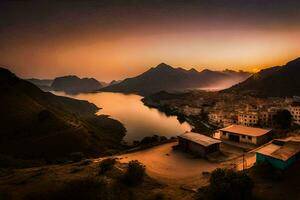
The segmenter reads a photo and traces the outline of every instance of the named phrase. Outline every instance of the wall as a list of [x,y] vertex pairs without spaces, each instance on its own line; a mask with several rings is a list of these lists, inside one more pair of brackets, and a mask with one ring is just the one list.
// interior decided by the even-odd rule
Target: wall
[[211,147],[205,147],[197,143],[184,139],[179,137],[179,143],[180,149],[185,150],[183,151],[189,152],[194,154],[199,155],[203,157],[206,157],[206,154],[214,152],[219,151],[219,144],[215,144],[210,146]]
[[261,154],[257,152],[256,155],[256,163],[261,164],[259,163],[267,162],[271,164],[272,166],[278,169],[284,170],[285,169],[291,165],[296,161],[296,157],[292,157],[286,161],[284,161],[271,157],[270,157],[266,155]]

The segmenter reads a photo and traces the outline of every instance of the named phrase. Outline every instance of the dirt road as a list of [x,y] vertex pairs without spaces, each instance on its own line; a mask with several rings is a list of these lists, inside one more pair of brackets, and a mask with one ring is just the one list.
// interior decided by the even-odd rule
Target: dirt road
[[204,159],[195,158],[188,154],[177,150],[173,150],[172,147],[178,143],[176,142],[170,143],[144,150],[119,156],[120,162],[128,162],[132,160],[138,160],[146,166],[146,170],[149,175],[159,180],[162,180],[166,182],[181,183],[191,182],[199,180],[202,178],[202,172],[211,171],[219,166],[219,164],[210,162]]

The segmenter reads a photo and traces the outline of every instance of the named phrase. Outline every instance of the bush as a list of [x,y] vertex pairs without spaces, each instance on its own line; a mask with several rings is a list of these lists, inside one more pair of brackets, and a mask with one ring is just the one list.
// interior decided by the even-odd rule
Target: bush
[[108,171],[111,170],[114,166],[116,162],[116,160],[112,158],[107,158],[109,159],[106,159],[100,162],[99,166],[100,170],[99,168],[99,174],[103,174]]
[[123,179],[124,183],[129,185],[134,186],[141,184],[143,182],[145,175],[145,166],[140,163],[139,161],[135,160],[129,162],[127,170],[125,174],[124,175]]
[[210,179],[210,184],[208,188],[209,197],[210,199],[219,200],[219,199],[226,200],[242,200],[251,199],[252,195],[252,190],[254,185],[252,180],[247,174],[243,172],[239,172],[229,169],[217,169],[212,172]]
[[155,143],[158,143],[159,141],[159,136],[155,135],[151,136],[147,136],[142,139],[140,143],[142,145],[151,145]]

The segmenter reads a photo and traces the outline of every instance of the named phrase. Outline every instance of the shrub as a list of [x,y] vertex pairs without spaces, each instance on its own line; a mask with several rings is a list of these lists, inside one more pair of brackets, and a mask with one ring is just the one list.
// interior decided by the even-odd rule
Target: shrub
[[237,172],[233,170],[229,169],[217,169],[212,172],[210,179],[210,184],[208,188],[208,191],[210,199],[214,199],[216,200],[220,199],[225,200],[232,200],[230,199],[238,200],[242,200],[251,199],[252,195],[253,183],[252,179],[245,173],[243,172]]
[[103,174],[108,171],[112,169],[114,166],[116,162],[116,160],[112,158],[108,158],[100,162],[99,166],[100,170],[99,168],[99,174]]
[[124,183],[129,185],[134,186],[141,184],[143,182],[145,175],[145,166],[140,163],[139,161],[135,160],[129,162],[127,170],[124,175],[123,179]]
[[159,136],[161,137],[159,138],[160,142],[163,142],[168,140],[167,137],[163,136]]

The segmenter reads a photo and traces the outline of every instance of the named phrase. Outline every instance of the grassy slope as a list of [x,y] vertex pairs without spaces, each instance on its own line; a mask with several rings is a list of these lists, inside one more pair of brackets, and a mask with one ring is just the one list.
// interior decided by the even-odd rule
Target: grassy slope
[[[0,122],[1,131],[0,138],[0,153],[16,155],[19,157],[32,158],[48,158],[61,157],[73,152],[79,151],[91,156],[99,155],[108,149],[117,147],[125,133],[125,129],[121,123],[105,116],[98,117],[94,114],[98,109],[95,105],[85,101],[80,101],[65,97],[59,97],[49,93],[45,93],[31,83],[18,78],[7,70],[0,68],[0,111],[1,109]],[[46,109],[47,117],[40,117],[42,110],[44,113]]]
[[[120,183],[120,178],[124,173],[127,167],[127,164],[123,164],[117,163],[113,169],[103,175],[99,175],[99,163],[87,163],[86,165],[84,160],[83,162],[70,164],[47,166],[40,168],[33,168],[23,169],[7,172],[4,176],[0,177],[0,199],[6,200],[7,199],[19,200],[23,199],[30,200],[38,200],[42,199],[47,200],[69,199],[68,197],[72,196],[72,193],[81,193],[76,190],[83,190],[76,185],[63,192],[70,192],[67,194],[60,194],[66,184],[76,181],[85,180],[99,180],[97,181],[105,180],[109,186],[102,190],[101,185],[100,184],[98,189],[96,185],[89,186],[88,190],[83,192],[88,192],[89,199],[99,199],[103,200],[108,199],[112,200],[116,199],[129,200],[129,199],[133,200],[138,199],[138,200],[155,199],[156,194],[160,192],[164,187],[164,186],[148,176],[145,177],[144,181],[141,185],[130,187]],[[92,191],[96,189],[102,193],[106,194],[106,198],[100,198]],[[70,198],[74,199],[82,199],[78,196]],[[60,198],[60,196],[67,197],[65,198]],[[74,190],[73,192],[69,190]]]

